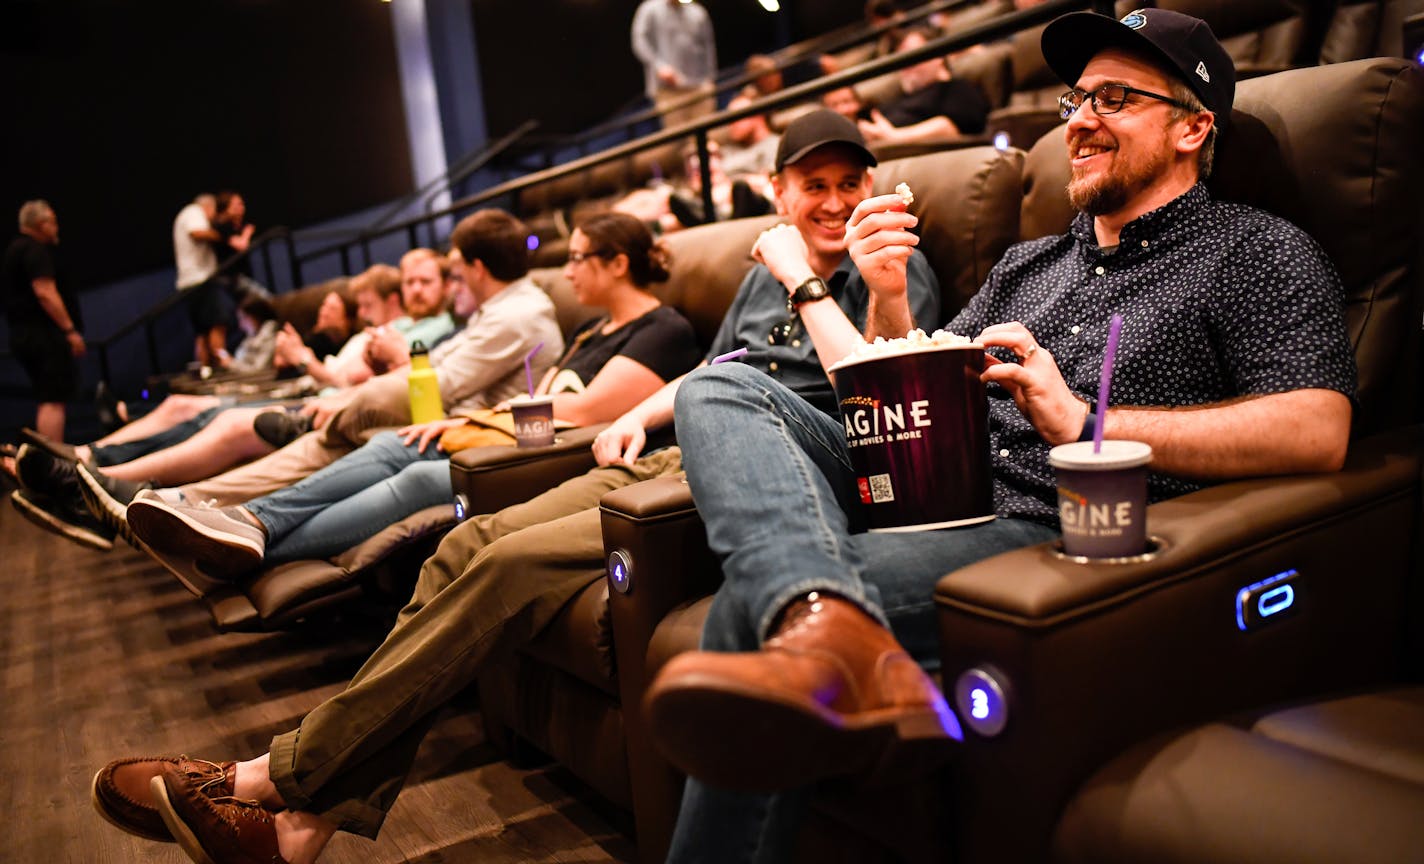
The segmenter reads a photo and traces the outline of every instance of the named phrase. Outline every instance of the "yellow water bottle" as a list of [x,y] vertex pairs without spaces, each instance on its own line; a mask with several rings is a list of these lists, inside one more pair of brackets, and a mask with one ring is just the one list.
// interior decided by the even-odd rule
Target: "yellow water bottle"
[[411,348],[410,368],[408,380],[411,421],[417,424],[445,418],[437,374],[430,364],[428,352],[423,343],[416,341]]

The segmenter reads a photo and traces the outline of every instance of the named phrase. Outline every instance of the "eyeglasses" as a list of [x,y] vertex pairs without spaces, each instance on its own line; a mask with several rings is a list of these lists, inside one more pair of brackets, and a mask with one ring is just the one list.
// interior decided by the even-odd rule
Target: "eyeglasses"
[[582,262],[591,258],[607,258],[611,257],[610,253],[606,250],[583,252],[572,251],[568,253],[567,259],[569,264],[577,264]]
[[1167,103],[1184,110],[1191,111],[1192,107],[1170,97],[1120,84],[1105,84],[1090,93],[1081,89],[1075,88],[1061,95],[1058,100],[1061,118],[1067,120],[1076,112],[1086,99],[1090,99],[1093,111],[1100,115],[1109,115],[1119,112],[1125,107],[1129,95],[1134,94]]

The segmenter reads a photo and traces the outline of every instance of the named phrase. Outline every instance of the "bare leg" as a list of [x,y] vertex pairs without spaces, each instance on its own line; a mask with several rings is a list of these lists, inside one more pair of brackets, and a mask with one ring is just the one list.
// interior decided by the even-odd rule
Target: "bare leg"
[[257,436],[253,429],[253,421],[263,408],[234,408],[220,413],[214,421],[190,439],[165,449],[119,465],[105,467],[104,472],[117,478],[138,481],[151,480],[163,486],[173,486],[204,479],[241,463],[272,452],[273,448]]
[[63,441],[66,412],[65,404],[61,402],[47,402],[38,404],[36,419],[36,430],[45,436],[55,441]]
[[269,754],[265,753],[255,759],[238,763],[234,773],[234,798],[258,801],[266,809],[276,812],[274,823],[281,855],[291,864],[309,864],[317,859],[336,829],[336,825],[321,817],[307,812],[286,810],[286,804],[270,779],[268,770]]
[[190,420],[198,414],[220,404],[221,400],[215,396],[176,394],[167,397],[151,412],[93,443],[99,445],[107,445],[139,440],[166,430],[180,423]]

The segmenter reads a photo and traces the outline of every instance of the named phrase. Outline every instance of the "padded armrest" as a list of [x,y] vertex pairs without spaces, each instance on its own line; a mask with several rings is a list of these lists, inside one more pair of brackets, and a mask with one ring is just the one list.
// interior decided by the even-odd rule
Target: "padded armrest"
[[591,450],[593,438],[608,425],[605,423],[559,431],[554,444],[544,447],[522,448],[511,446],[474,447],[456,452],[450,460],[452,486],[456,494],[464,494],[468,500],[471,513],[492,513],[511,505],[524,502],[565,481],[588,471],[597,465]]
[[[936,585],[938,603],[1031,629],[1057,626],[1110,604],[1129,601],[1137,594],[1227,565],[1258,548],[1291,544],[1292,538],[1417,495],[1420,478],[1420,437],[1417,428],[1384,434],[1357,443],[1344,470],[1336,473],[1259,479],[1222,484],[1148,507],[1148,534],[1165,541],[1165,547],[1149,561],[1132,564],[1078,564],[1053,554],[1053,544],[1044,544],[999,555],[949,574]],[[1351,559],[1358,561],[1359,550],[1351,550]],[[1320,562],[1300,561],[1301,567]]]
[[[1054,555],[1050,543],[1002,554],[951,573],[936,585],[944,681],[950,693],[959,674],[973,667],[990,668],[1006,692],[1007,726],[994,738],[969,733],[957,778],[966,803],[954,813],[966,860],[1040,860],[1051,828],[1068,797],[1098,766],[1137,741],[1173,728],[1295,699],[1392,680],[1399,672],[1406,594],[1420,523],[1420,432],[1408,428],[1357,441],[1343,472],[1227,483],[1148,507],[1148,531],[1168,544],[1153,560],[1130,564],[1077,564]],[[1238,626],[1236,607],[1241,589],[1292,569],[1293,606],[1249,631]],[[1016,796],[1017,808],[997,806],[1008,795]]]
[[686,482],[679,476],[666,476],[637,483],[605,494],[600,505],[605,554],[622,553],[629,565],[626,593],[610,583],[609,600],[617,678],[629,748],[628,759],[641,860],[660,860],[668,845],[679,802],[681,778],[650,746],[641,701],[649,680],[648,649],[655,631],[670,611],[685,601],[712,593],[721,580],[719,561],[707,547],[705,531]]

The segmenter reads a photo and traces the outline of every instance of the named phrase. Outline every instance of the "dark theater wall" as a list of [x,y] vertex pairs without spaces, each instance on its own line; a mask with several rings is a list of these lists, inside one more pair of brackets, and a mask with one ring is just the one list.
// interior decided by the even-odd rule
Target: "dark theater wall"
[[171,223],[178,210],[198,192],[229,186],[243,192],[255,225],[305,225],[386,201],[410,189],[411,173],[388,7],[374,0],[5,0],[0,3],[0,75],[6,83],[0,198],[6,236],[12,232],[15,209],[25,198],[48,197],[59,212],[66,261],[79,287],[172,265]]

